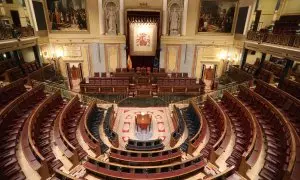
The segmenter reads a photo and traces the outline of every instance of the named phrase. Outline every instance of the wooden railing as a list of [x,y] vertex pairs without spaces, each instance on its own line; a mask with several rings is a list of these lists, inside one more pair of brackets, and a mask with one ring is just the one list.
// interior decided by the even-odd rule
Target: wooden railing
[[247,38],[249,40],[255,41],[263,43],[263,42],[272,44],[276,44],[280,45],[293,47],[298,48],[300,48],[300,35],[294,35],[276,34],[262,32],[252,31],[248,31]]
[[205,121],[204,115],[201,113],[199,108],[195,103],[191,102],[192,107],[194,112],[195,112],[196,116],[196,119],[201,122],[199,122],[200,126],[197,132],[194,137],[192,137],[189,141],[188,149],[188,153],[192,155],[192,154],[198,147],[203,141],[207,133],[207,121]]
[[26,124],[22,133],[22,141],[24,154],[26,158],[33,168],[37,171],[38,171],[42,178],[49,178],[52,171],[49,167],[48,163],[45,158],[41,153],[36,145],[36,143],[34,139],[34,134],[36,134],[35,130],[37,129],[36,125],[38,120],[38,116],[40,116],[46,105],[56,100],[60,95],[59,91],[57,91],[52,95],[51,95],[36,108],[30,117],[28,121],[28,124]]
[[170,149],[166,150],[152,151],[134,151],[117,149],[112,147],[111,148],[109,155],[109,160],[110,162],[114,162],[126,165],[135,166],[142,166],[140,165],[149,166],[156,166],[161,165],[168,164],[181,161],[181,155],[182,153],[179,148]]
[[81,134],[85,142],[85,144],[86,142],[91,150],[98,156],[102,153],[100,148],[100,144],[99,140],[94,137],[90,131],[87,125],[87,120],[88,122],[89,117],[96,106],[96,102],[94,101],[89,104],[87,109],[83,115],[80,121],[79,127],[80,131]]
[[286,143],[289,144],[289,151],[288,162],[287,166],[285,170],[284,179],[289,179],[289,178],[291,174],[292,173],[296,158],[296,139],[293,133],[294,131],[287,119],[275,106],[266,99],[257,93],[243,86],[240,86],[240,89],[249,93],[254,97],[257,102],[258,103],[263,104],[267,107],[269,108],[269,109],[280,122],[278,122],[278,125],[282,124],[283,125],[282,128],[286,128],[286,130],[282,130],[288,134],[289,135],[285,135],[285,137],[289,137],[291,138],[286,138],[287,141],[290,141]]
[[106,178],[111,179],[109,178],[118,179],[138,179],[136,180],[145,179],[185,179],[191,177],[200,172],[201,172],[206,165],[207,164],[205,160],[204,161],[200,155],[191,159],[180,162],[165,165],[157,166],[149,166],[145,167],[137,166],[130,166],[117,164],[115,163],[99,161],[97,158],[88,157],[88,161],[83,164],[88,174],[90,173],[100,178]]
[[214,99],[210,96],[208,96],[207,101],[209,101],[216,109],[217,113],[218,112],[217,116],[218,114],[219,121],[223,123],[223,127],[221,135],[217,142],[214,144],[211,152],[209,157],[210,161],[214,163],[220,155],[224,152],[228,145],[230,141],[231,137],[231,133],[232,133],[231,129],[231,125],[230,121],[220,106],[216,101],[215,99]]
[[[170,146],[173,147],[174,147],[179,140],[180,138],[183,134],[184,128],[186,127],[185,120],[184,122],[182,118],[180,120],[180,113],[179,115],[176,107],[174,104],[173,109],[172,115],[172,120],[174,127],[174,132],[171,133],[170,142]],[[180,126],[180,121],[182,121],[183,127],[181,124]]]
[[74,96],[76,97],[73,97],[59,114],[56,119],[54,125],[54,135],[55,141],[57,145],[63,154],[69,159],[70,159],[74,166],[76,166],[78,163],[79,165],[79,158],[77,149],[71,144],[65,135],[63,131],[63,123],[64,119],[69,111],[78,101],[78,96]]

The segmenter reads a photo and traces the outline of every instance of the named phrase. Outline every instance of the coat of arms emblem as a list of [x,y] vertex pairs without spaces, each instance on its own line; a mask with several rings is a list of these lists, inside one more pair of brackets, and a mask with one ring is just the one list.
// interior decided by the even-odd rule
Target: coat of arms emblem
[[137,35],[137,37],[136,42],[137,46],[150,46],[150,35],[149,35],[145,33],[141,33]]

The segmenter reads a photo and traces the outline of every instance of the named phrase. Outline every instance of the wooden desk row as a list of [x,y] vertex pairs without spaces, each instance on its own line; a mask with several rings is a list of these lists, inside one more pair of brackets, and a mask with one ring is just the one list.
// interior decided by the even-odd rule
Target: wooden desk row
[[125,148],[129,150],[140,151],[150,151],[161,150],[165,147],[164,146],[161,139],[150,140],[146,141],[142,141],[129,139],[127,144],[126,144]]
[[195,114],[196,121],[199,121],[200,126],[196,134],[189,140],[188,151],[188,152],[191,156],[192,154],[198,147],[203,141],[206,136],[208,130],[206,129],[208,128],[207,121],[204,120],[204,116],[202,112],[201,114],[199,107],[193,102],[191,102],[190,105],[192,108]]
[[204,157],[208,158],[211,162],[215,162],[218,157],[224,152],[228,145],[230,141],[231,137],[231,126],[230,121],[218,103],[212,97],[208,96],[207,95],[207,99],[204,104],[200,108],[200,110],[203,115],[203,121],[206,121],[208,125],[208,131],[210,132],[210,136],[208,141],[204,148],[200,152]]
[[0,110],[6,105],[13,100],[25,92],[26,92],[26,89],[24,85],[25,83],[25,79],[20,79],[18,80],[13,82],[5,86],[0,88]]
[[100,143],[98,139],[93,136],[89,129],[87,125],[87,122],[94,108],[96,108],[96,101],[92,101],[88,106],[87,109],[84,113],[80,121],[79,127],[80,131],[81,134],[85,142],[86,143],[87,143],[90,149],[98,156],[102,153],[100,147]]
[[119,139],[118,135],[113,129],[116,118],[115,112],[113,108],[113,106],[109,107],[111,108],[108,108],[106,115],[104,119],[103,125],[104,131],[109,140],[114,147],[119,147]]
[[237,67],[231,66],[230,65],[228,73],[229,77],[233,79],[235,81],[240,82],[249,81],[253,81],[253,76],[249,74],[246,72],[245,72]]
[[[235,136],[235,142],[232,153],[226,161],[229,165],[233,166],[244,176],[246,176],[246,172],[250,167],[250,165],[245,163],[252,155],[252,161],[255,161],[251,165],[253,166],[259,156],[262,147],[262,143],[263,143],[262,139],[257,139],[257,130],[258,132],[256,120],[255,118],[248,109],[240,100],[233,95],[228,92],[229,91],[224,91],[221,103],[220,102],[221,106],[228,116],[231,121],[232,126],[234,130]],[[256,143],[259,147],[258,152],[254,150]]]
[[130,166],[115,164],[116,163],[104,162],[98,161],[98,160],[88,156],[88,161],[82,165],[86,168],[88,174],[91,174],[99,178],[104,178],[127,179],[170,179],[175,178],[184,179],[192,176],[196,174],[205,167],[206,163],[201,157],[196,157],[190,160],[175,163],[166,165],[158,166],[143,166],[145,167],[137,166]]
[[252,114],[255,114],[262,129],[264,134],[265,145],[267,146],[266,152],[266,156],[264,165],[259,175],[264,178],[271,179],[289,179],[292,170],[295,163],[296,151],[296,143],[292,127],[289,125],[287,120],[279,110],[266,99],[261,96],[253,91],[243,86],[239,86],[240,91],[238,96],[241,100],[250,110]]
[[299,112],[300,106],[300,100],[278,88],[272,86],[266,83],[261,81],[257,81],[255,91],[257,93],[264,97],[280,110],[286,118],[294,128],[293,133],[295,137],[296,143],[296,159],[293,170],[290,178],[295,180],[299,177],[300,167],[300,139],[299,141],[300,133],[300,110]]
[[[57,91],[53,94],[48,96],[33,112],[29,118],[23,130],[21,143],[25,157],[34,170],[35,170],[40,174],[42,178],[48,178],[53,172],[53,168],[58,168],[63,164],[59,161],[55,161],[55,158],[50,160],[49,158],[50,156],[55,157],[52,151],[50,135],[50,131],[52,126],[52,122],[56,119],[56,111],[63,109],[55,106],[62,104],[62,99],[59,91]],[[42,127],[42,123],[48,123],[49,120],[50,126]],[[43,146],[40,146],[40,138],[42,138]],[[52,114],[49,118],[46,116]],[[52,166],[57,165],[58,167]]]
[[123,150],[112,148],[110,149],[109,158],[110,162],[113,162],[125,165],[136,166],[156,166],[165,164],[169,164],[175,162],[181,161],[181,151],[177,148],[169,150],[161,151],[135,151]]
[[287,79],[285,79],[284,82],[280,88],[279,86],[279,88],[295,97],[300,100],[300,83],[298,82]]
[[173,147],[176,145],[180,138],[182,136],[186,126],[182,116],[181,117],[180,111],[174,104],[173,109],[172,115],[172,120],[174,127],[174,132],[171,133],[170,142],[170,146]]
[[[64,120],[67,119],[73,115],[78,116],[75,118],[79,118],[83,115],[80,113],[77,114],[73,112],[73,110],[80,106],[79,100],[78,96],[74,96],[59,114],[56,119],[54,125],[54,136],[55,142],[59,148],[62,153],[71,161],[74,166],[78,164],[79,164],[80,159],[79,152],[82,151],[82,148],[75,147],[68,139],[66,136],[67,131],[64,130],[66,125],[65,123],[69,123],[68,122]],[[75,135],[76,137],[76,129],[73,134],[73,136]],[[77,127],[76,123],[75,125],[74,123],[75,127]]]
[[45,97],[44,90],[44,85],[40,85],[23,94],[15,99],[2,109],[0,113],[0,139],[1,143],[0,152],[0,162],[1,160],[0,167],[1,167],[0,176],[3,179],[24,179],[26,178],[22,171],[17,159],[17,147],[22,130],[22,129],[27,122],[27,117],[31,114],[35,107],[43,101]]

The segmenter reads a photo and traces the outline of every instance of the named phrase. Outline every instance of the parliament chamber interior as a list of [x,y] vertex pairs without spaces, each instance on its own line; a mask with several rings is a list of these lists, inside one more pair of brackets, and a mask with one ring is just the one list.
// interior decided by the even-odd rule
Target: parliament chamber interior
[[141,179],[234,180],[300,180],[300,0],[0,0],[0,180],[54,180]]

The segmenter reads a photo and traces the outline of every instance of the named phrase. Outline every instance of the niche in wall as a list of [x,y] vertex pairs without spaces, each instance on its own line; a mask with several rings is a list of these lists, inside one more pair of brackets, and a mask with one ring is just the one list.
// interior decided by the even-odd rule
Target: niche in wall
[[249,8],[248,6],[246,7],[240,7],[239,10],[237,22],[236,27],[235,33],[238,34],[244,34],[246,22]]
[[35,15],[38,28],[38,30],[47,30],[47,27],[45,17],[44,11],[43,4],[42,2],[34,1],[33,2],[33,6]]

